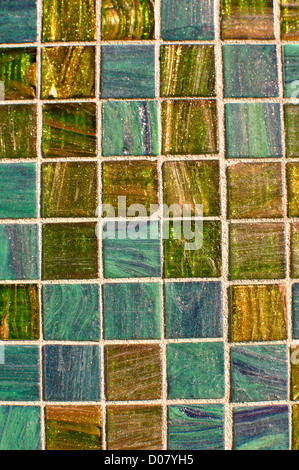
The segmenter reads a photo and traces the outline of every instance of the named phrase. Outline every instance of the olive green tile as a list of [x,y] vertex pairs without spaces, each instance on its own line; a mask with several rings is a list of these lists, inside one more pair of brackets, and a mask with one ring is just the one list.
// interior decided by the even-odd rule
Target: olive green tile
[[288,213],[289,217],[299,217],[299,163],[288,163],[287,166],[287,179],[288,201]]
[[299,450],[299,405],[294,405],[292,408],[292,419],[293,441],[292,449],[295,450]]
[[292,400],[297,401],[299,401],[299,364],[298,360],[299,356],[299,350],[298,346],[293,346],[291,349],[290,353],[293,360],[291,360],[291,392]]
[[11,158],[37,158],[37,120],[36,105],[0,105],[0,158],[10,159]]
[[0,80],[4,85],[4,100],[22,100],[24,99],[28,100],[36,98],[36,48],[0,48]]
[[287,41],[287,40],[292,41],[299,41],[299,0],[281,0],[280,5],[281,34],[281,39]]
[[291,224],[291,277],[298,278],[299,278],[299,224],[297,223],[293,223],[295,224]]
[[299,125],[299,105],[288,104],[284,106],[285,129],[286,137],[285,135],[286,151],[286,156],[292,158],[299,157],[299,145],[298,141]]

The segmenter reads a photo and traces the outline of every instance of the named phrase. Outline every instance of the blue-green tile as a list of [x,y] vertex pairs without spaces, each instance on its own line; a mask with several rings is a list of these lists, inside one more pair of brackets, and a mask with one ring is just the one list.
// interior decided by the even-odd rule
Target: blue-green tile
[[38,248],[38,229],[37,225],[8,224],[10,225],[0,225],[0,280],[31,280],[38,279],[39,275]]
[[39,400],[39,350],[38,346],[16,345],[0,345],[2,359],[0,362],[0,400],[5,401],[34,401]]
[[231,103],[225,106],[226,124],[226,149],[228,158],[239,158],[282,157],[283,152],[282,149],[281,124],[280,105],[276,103]]
[[157,103],[153,101],[141,101],[121,102],[118,101],[114,102],[103,102],[103,145],[102,147],[104,156],[120,156],[124,155],[133,156],[157,155],[159,153],[158,138],[158,132]]
[[161,35],[164,40],[189,40],[214,39],[214,0],[202,0],[199,2],[195,0],[162,0],[162,4]]
[[168,409],[168,450],[224,450],[224,410],[222,405],[204,405],[200,406],[187,404],[179,406],[170,406]]
[[0,23],[0,43],[14,43],[35,42],[37,39],[37,9],[36,0],[1,0]]
[[40,407],[32,406],[0,406],[0,450],[40,450],[41,446],[41,420],[40,413],[41,415]]
[[162,319],[161,310],[161,285],[158,283],[110,283],[104,285],[104,334],[106,339],[157,339],[161,338],[161,323]]
[[282,345],[272,345],[250,346],[234,346],[231,350],[231,370],[232,400],[235,402],[241,402],[279,400],[287,400],[288,378],[287,353],[286,346]]
[[294,284],[293,283],[292,294],[292,305],[293,313],[293,338],[295,339],[299,339],[299,284],[298,283]]
[[36,167],[35,163],[19,164],[9,164],[0,164],[0,218],[8,218],[12,219],[23,218],[33,218],[37,216],[36,185]]
[[44,335],[46,340],[92,341],[99,341],[100,337],[100,322],[99,299],[99,289],[98,285],[88,284],[72,284],[52,285],[45,285],[43,289],[43,309]]
[[165,284],[165,305],[166,327],[166,338],[220,338],[223,334],[222,317],[221,283],[217,282],[176,282]]
[[264,407],[235,407],[233,415],[233,450],[289,450],[289,412],[287,406],[266,406]]
[[284,96],[289,97],[298,98],[299,96],[299,45],[289,45],[284,46],[282,50],[283,68],[284,90]]
[[253,97],[257,98],[262,97],[275,97],[279,95],[278,82],[277,57],[276,46],[270,45],[224,45],[222,49],[223,53],[224,81],[224,96],[227,98],[238,98],[242,97],[246,98]]
[[100,391],[100,355],[99,346],[82,345],[46,345],[44,348],[44,367],[45,383],[44,396],[46,400],[53,401],[99,401],[101,396]]
[[155,49],[154,45],[108,45],[102,46],[101,65],[102,69],[101,78],[101,89],[103,98],[155,98]]
[[222,342],[208,343],[178,343],[168,344],[167,349],[168,399],[216,399],[224,397],[224,346]]

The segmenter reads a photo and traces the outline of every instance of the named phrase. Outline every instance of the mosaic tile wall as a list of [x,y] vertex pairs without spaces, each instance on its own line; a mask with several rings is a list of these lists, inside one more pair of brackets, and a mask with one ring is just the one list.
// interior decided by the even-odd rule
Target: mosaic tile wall
[[[299,261],[299,104],[299,0],[184,0],[37,0],[0,0],[0,90],[4,98],[0,105],[0,449],[9,449],[272,449],[299,449]],[[126,223],[113,239],[99,240],[95,229],[106,225],[96,212],[99,202],[116,206],[119,195],[126,196],[129,204],[181,204],[203,204],[203,247],[196,251],[186,251],[182,240],[175,239],[172,224],[169,239],[161,239],[164,222],[160,211],[156,220],[156,239],[125,240]],[[150,230],[145,219],[144,231]]]

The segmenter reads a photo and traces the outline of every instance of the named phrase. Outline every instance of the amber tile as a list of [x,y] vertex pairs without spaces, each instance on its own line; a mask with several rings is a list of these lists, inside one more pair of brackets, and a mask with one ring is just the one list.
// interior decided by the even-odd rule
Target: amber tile
[[287,41],[299,41],[299,0],[281,0],[280,5],[281,34],[282,40]]
[[36,48],[29,47],[27,48],[0,48],[0,80],[4,86],[4,100],[30,100],[36,98]]
[[288,211],[289,217],[299,217],[299,163],[289,163],[287,166],[287,177],[288,199]]
[[293,438],[293,442],[292,449],[295,450],[299,450],[299,405],[294,405],[292,408],[292,418]]
[[37,158],[37,117],[36,106],[32,105],[1,105],[0,110],[0,158]]

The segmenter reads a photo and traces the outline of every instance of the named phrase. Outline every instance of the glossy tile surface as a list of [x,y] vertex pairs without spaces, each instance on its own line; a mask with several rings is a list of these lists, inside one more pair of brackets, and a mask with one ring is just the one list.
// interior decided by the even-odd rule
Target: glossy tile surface
[[31,100],[36,98],[36,48],[24,48],[17,47],[13,48],[0,48],[0,80],[4,85],[4,100]]
[[36,406],[15,406],[12,405],[8,406],[0,406],[0,450],[21,450],[25,451],[32,450],[32,451],[41,449],[41,433],[40,412],[40,408]]
[[0,218],[5,219],[16,219],[35,218],[37,214],[36,173],[36,163],[12,164],[8,164],[0,164],[0,192],[1,196],[0,201]]
[[298,0],[291,0],[293,1],[285,0],[281,0],[280,6],[281,24],[281,36],[283,40],[298,41],[299,37],[299,4]]
[[37,131],[36,106],[32,105],[2,105],[0,108],[0,159],[34,158],[37,157]]
[[286,156],[291,158],[295,157],[299,157],[299,147],[297,137],[299,126],[299,105],[288,104],[284,106],[285,124],[286,135],[285,139],[286,149]]
[[0,43],[16,43],[35,42],[37,37],[37,8],[35,0],[26,0],[22,1],[18,0],[3,0],[1,3],[0,30]]

